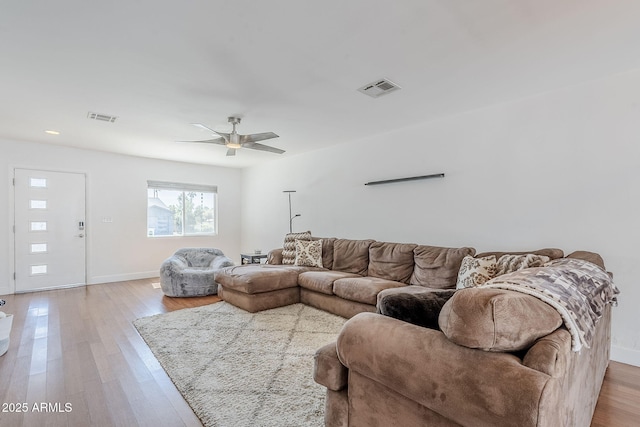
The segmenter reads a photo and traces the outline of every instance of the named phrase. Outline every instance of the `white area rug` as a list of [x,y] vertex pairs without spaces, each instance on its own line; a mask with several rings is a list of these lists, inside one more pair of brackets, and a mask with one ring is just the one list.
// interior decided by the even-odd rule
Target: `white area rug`
[[205,426],[235,427],[272,426],[323,426],[325,388],[313,382],[313,355],[318,348],[334,340],[346,319],[301,304],[297,304],[252,314],[224,302],[138,319],[134,324],[182,395]]

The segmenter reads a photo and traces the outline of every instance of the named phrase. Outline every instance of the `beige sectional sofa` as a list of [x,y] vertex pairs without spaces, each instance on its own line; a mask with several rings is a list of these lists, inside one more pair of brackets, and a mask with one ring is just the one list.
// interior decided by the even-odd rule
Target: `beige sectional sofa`
[[[217,277],[219,294],[224,300],[252,312],[300,302],[349,318],[336,341],[319,349],[315,357],[314,380],[327,388],[324,425],[333,427],[354,426],[589,426],[609,359],[612,298],[602,305],[601,319],[596,323],[590,347],[572,352],[574,335],[566,328],[562,317],[554,308],[532,296],[508,290],[475,288],[456,290],[456,280],[463,258],[468,255],[477,259],[502,253],[476,254],[473,248],[449,248],[368,240],[322,239],[323,268],[282,265],[282,250],[271,251],[267,264],[226,268]],[[575,252],[567,256],[558,248],[527,252],[541,254],[557,261],[578,259],[605,274],[602,257],[590,252]]]
[[329,238],[323,238],[322,243],[323,268],[282,265],[282,249],[269,252],[268,264],[231,267],[220,271],[216,277],[218,284],[218,293],[224,300],[248,311],[253,312],[299,302],[348,318],[362,312],[375,312],[378,294],[383,290],[413,285],[435,289],[454,288],[459,268],[464,256],[474,254],[475,250],[471,248],[447,248],[423,245]]

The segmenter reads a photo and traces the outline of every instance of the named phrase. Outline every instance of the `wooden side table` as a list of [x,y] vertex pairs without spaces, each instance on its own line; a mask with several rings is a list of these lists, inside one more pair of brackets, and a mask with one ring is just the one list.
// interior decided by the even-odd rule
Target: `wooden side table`
[[251,264],[260,264],[262,259],[266,260],[267,256],[267,254],[245,253],[241,253],[241,263],[242,265]]

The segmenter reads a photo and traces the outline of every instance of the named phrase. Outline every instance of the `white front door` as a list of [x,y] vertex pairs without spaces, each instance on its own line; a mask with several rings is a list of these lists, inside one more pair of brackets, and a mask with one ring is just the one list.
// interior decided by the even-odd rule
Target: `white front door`
[[14,169],[15,187],[15,278],[16,292],[23,292],[48,289],[58,287],[85,285],[85,174],[21,169]]

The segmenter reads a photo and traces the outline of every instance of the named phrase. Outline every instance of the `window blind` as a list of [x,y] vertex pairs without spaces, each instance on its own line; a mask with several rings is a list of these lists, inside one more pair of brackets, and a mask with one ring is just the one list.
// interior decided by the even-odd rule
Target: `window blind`
[[171,182],[157,181],[148,180],[147,183],[149,189],[155,189],[162,190],[160,189],[170,190],[189,191],[202,192],[217,193],[217,186],[213,185],[192,184]]

